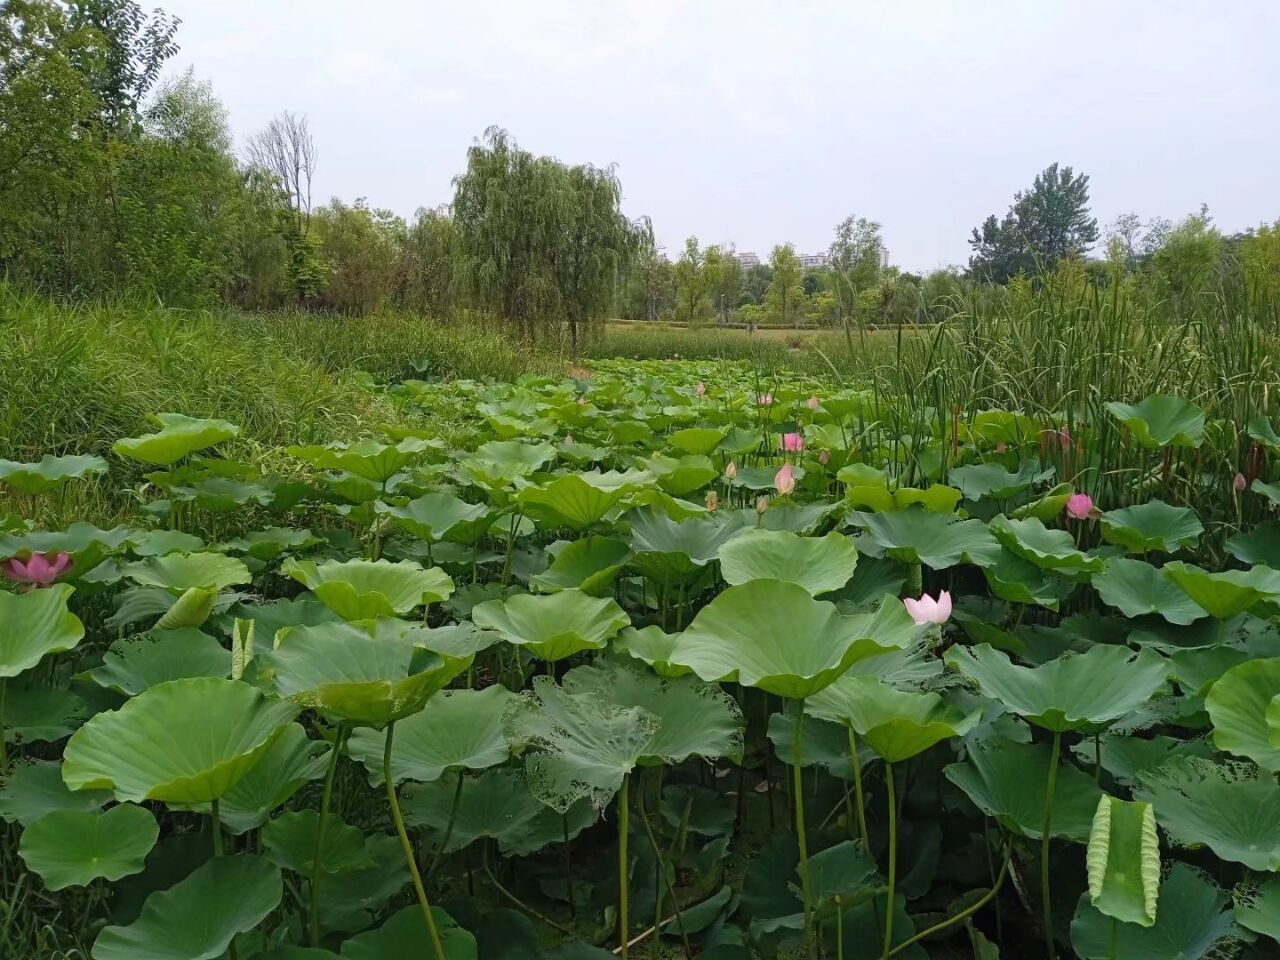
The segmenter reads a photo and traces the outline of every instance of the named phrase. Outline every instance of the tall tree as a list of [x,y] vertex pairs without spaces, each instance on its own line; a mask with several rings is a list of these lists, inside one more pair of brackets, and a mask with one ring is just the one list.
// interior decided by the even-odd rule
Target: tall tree
[[836,315],[851,345],[850,321],[855,315],[859,292],[874,285],[881,269],[883,246],[880,223],[871,220],[849,216],[836,227],[836,235],[829,249],[828,262],[832,277],[832,294],[834,298]]
[[742,289],[743,276],[741,266],[732,250],[726,251],[718,246],[714,245],[707,248],[704,259],[704,269],[707,279],[706,286],[721,326],[728,322],[729,313],[736,305]]
[[772,280],[766,294],[766,306],[771,319],[782,324],[791,323],[798,328],[801,314],[800,309],[804,294],[802,282],[803,273],[800,262],[791,244],[776,245],[771,252],[769,264],[772,272]]
[[1097,220],[1089,215],[1089,177],[1054,163],[1037,175],[1028,190],[1018,192],[1003,220],[990,215],[980,227],[973,230],[969,243],[973,250],[969,266],[974,277],[1003,283],[1019,272],[1030,274],[1040,270],[1051,270],[1062,258],[1083,256],[1098,239]]
[[245,151],[248,162],[272,175],[277,182],[287,205],[294,212],[300,233],[305,235],[308,230],[312,208],[312,186],[318,155],[307,117],[284,111],[248,140]]
[[708,276],[704,268],[705,256],[695,235],[686,239],[684,250],[681,256],[674,265],[674,274],[676,286],[676,320],[692,326],[705,313]]

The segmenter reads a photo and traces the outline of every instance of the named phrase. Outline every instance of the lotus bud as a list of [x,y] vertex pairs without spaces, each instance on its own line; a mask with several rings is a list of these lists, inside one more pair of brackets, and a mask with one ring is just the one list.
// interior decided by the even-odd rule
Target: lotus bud
[[806,402],[810,411],[816,412],[819,408],[820,402],[816,395],[811,395]]
[[1247,487],[1247,482],[1245,477],[1242,472],[1237,472],[1234,477],[1232,483],[1233,490],[1237,493],[1240,493],[1245,491]]
[[798,452],[803,451],[805,444],[804,438],[801,434],[794,432],[783,434],[780,438],[780,442],[782,449],[786,452]]
[[757,401],[758,405],[766,407],[773,405],[773,397],[771,393],[766,392],[758,396]]
[[775,476],[774,481],[774,485],[779,495],[784,496],[788,495],[794,491],[796,483],[795,484],[794,469],[790,463],[786,463],[779,470]]
[[700,381],[696,384],[695,391],[696,395],[700,397],[704,396],[706,392],[706,387],[705,383]]
[[730,461],[725,468],[724,475],[727,480],[731,482],[736,479],[738,471],[735,461]]
[[825,466],[829,463],[831,456],[829,450],[824,449],[819,452],[818,459],[821,465]]
[[762,516],[768,508],[769,504],[769,496],[761,494],[757,499],[756,504],[756,510],[757,514]]

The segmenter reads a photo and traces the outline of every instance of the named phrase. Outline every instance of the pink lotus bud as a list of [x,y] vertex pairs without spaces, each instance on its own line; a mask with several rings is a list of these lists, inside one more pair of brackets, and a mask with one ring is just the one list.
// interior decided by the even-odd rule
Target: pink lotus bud
[[831,456],[829,450],[824,449],[819,452],[818,459],[819,463],[825,466],[829,463]]
[[761,495],[757,498],[756,505],[756,511],[759,515],[763,515],[769,507],[769,497],[766,495]]
[[706,510],[713,512],[718,508],[719,503],[718,494],[713,488],[707,491],[705,502]]
[[925,593],[918,599],[906,598],[902,601],[908,613],[917,625],[922,626],[934,624],[939,625],[946,623],[952,612],[952,600],[948,591],[944,590],[938,594],[937,600]]
[[699,382],[696,384],[695,391],[696,395],[700,397],[705,395],[706,390],[706,386],[704,382]]
[[25,562],[15,557],[8,560],[3,567],[6,577],[12,581],[29,585],[33,587],[47,587],[72,566],[72,559],[69,554],[56,552],[49,554],[34,551]]
[[819,408],[820,402],[816,395],[811,395],[807,401],[807,405],[810,410],[816,412]]
[[1247,481],[1243,473],[1237,472],[1234,477],[1232,483],[1233,490],[1238,493],[1246,490],[1247,486]]
[[757,400],[758,406],[771,406],[773,403],[773,397],[771,393],[763,393],[758,396]]
[[999,454],[1003,454],[1007,452],[1007,445],[1005,441],[1002,440],[997,443],[996,452]]
[[726,479],[731,482],[736,479],[738,471],[735,461],[730,461],[725,468],[724,473]]
[[1094,505],[1090,495],[1078,493],[1070,496],[1066,504],[1066,511],[1069,516],[1078,520],[1085,520],[1090,518],[1094,509]]
[[794,470],[791,464],[787,463],[782,466],[775,476],[774,485],[779,495],[784,496],[788,495],[794,491],[795,487],[795,483]]
[[783,434],[780,438],[780,443],[783,450],[787,452],[799,452],[804,449],[805,443],[803,436],[798,433],[793,432]]

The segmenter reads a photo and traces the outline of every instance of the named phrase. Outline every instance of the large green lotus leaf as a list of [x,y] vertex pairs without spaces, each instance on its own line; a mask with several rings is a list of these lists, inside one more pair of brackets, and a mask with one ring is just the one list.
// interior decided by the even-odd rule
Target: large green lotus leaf
[[516,498],[527,516],[539,522],[553,526],[565,526],[577,531],[582,531],[598,523],[634,491],[645,485],[652,479],[650,474],[638,471],[629,471],[625,473],[573,473],[560,475],[540,486],[529,486],[520,491]]
[[1172,580],[1162,574],[1160,569],[1139,560],[1116,557],[1105,562],[1104,570],[1092,575],[1092,584],[1103,602],[1121,611],[1126,617],[1134,618],[1148,614],[1157,614],[1172,623],[1185,625],[1207,616],[1206,612]]
[[1035,604],[1057,611],[1060,605],[1075,589],[1075,583],[1000,546],[998,558],[981,569],[994,597],[1013,603]]
[[1242,562],[1251,565],[1263,565],[1274,568],[1280,568],[1280,521],[1271,520],[1264,522],[1247,533],[1239,533],[1228,539],[1225,544],[1226,551]]
[[318,898],[321,929],[347,934],[368,928],[374,921],[374,913],[382,911],[410,882],[409,872],[397,836],[379,833],[367,836],[365,842],[366,853],[373,866],[340,871],[320,884]]
[[125,565],[122,570],[123,574],[140,585],[160,588],[176,595],[193,589],[219,591],[231,586],[251,582],[250,571],[241,560],[214,552],[175,552],[160,556],[153,556]]
[[1195,549],[1205,528],[1199,518],[1191,508],[1173,506],[1160,500],[1152,500],[1145,503],[1105,512],[1101,517],[1101,530],[1104,541],[1123,547],[1131,553],[1145,553],[1155,551],[1173,553],[1183,548]]
[[1063,483],[1054,486],[1037,499],[1024,504],[1011,511],[1009,515],[1015,519],[1035,518],[1045,522],[1051,522],[1060,519],[1074,491],[1072,484]]
[[[343,943],[340,956],[346,960],[387,960],[391,958],[434,957],[434,948],[425,919],[418,904],[401,909],[379,928],[359,934]],[[432,916],[440,938],[445,960],[477,960],[476,938],[468,931],[460,926],[440,907],[432,907]]]
[[1086,555],[1077,549],[1072,535],[1064,530],[1046,528],[1039,519],[1011,520],[999,514],[989,522],[989,530],[1004,547],[1018,556],[1042,568],[1068,574],[1094,573],[1102,569],[1104,560],[1100,557]]
[[92,948],[92,960],[216,960],[223,956],[235,935],[251,930],[279,905],[284,889],[279,869],[261,856],[241,855],[210,859],[170,889],[149,895],[137,920],[128,926],[108,926],[101,931]]
[[[805,711],[820,718],[852,727],[880,757],[891,763],[897,763],[917,755],[942,740],[963,735],[977,723],[982,709],[967,712],[948,703],[937,692],[921,693],[899,690],[875,677],[844,675],[805,701]],[[863,663],[875,663],[875,658]]]
[[975,414],[970,423],[960,425],[962,434],[968,434],[970,439],[984,441],[990,445],[995,445],[1002,441],[1011,445],[1026,443],[1039,437],[1042,427],[1039,421],[1019,411],[1009,411],[1001,409],[983,410]]
[[37,463],[23,463],[0,459],[0,487],[6,487],[24,495],[44,494],[59,487],[69,480],[82,478],[87,475],[107,472],[107,464],[102,458],[90,455],[79,455],[61,456],[46,455]]
[[518,594],[505,601],[489,600],[472,609],[472,621],[480,628],[495,631],[510,643],[526,647],[532,655],[544,660],[556,661],[587,649],[603,649],[611,637],[630,622],[626,613],[611,597],[594,598],[575,588],[547,595]]
[[[802,726],[799,722],[801,715],[798,701],[783,703],[784,710],[769,715],[766,733],[778,759],[789,766],[820,767],[847,783],[853,780],[854,772],[849,749],[848,727],[844,724],[829,722],[813,716],[805,716]],[[864,766],[876,761],[877,756],[866,744],[859,744],[859,759]],[[800,735],[800,751],[796,751],[798,731]]]
[[705,455],[688,455],[678,458],[669,457],[659,453],[640,461],[644,468],[654,477],[661,488],[674,496],[685,496],[703,487],[720,475],[720,469]]
[[341,471],[382,485],[424,452],[436,446],[432,441],[410,437],[391,445],[381,443],[369,437],[349,445],[317,446],[294,446],[288,448],[288,453],[320,469]]
[[131,531],[121,525],[106,531],[83,521],[71,524],[65,531],[29,531],[19,534],[0,533],[0,561],[15,557],[25,560],[34,552],[49,554],[68,554],[72,559],[72,565],[59,576],[60,581],[77,579],[94,570],[108,557],[131,540]]
[[735,514],[675,521],[657,509],[646,507],[629,512],[625,518],[631,528],[630,546],[633,554],[628,562],[630,567],[657,583],[668,582],[697,573],[716,559],[722,546],[748,529],[746,517]]
[[457,478],[463,483],[476,485],[484,488],[494,495],[506,490],[519,478],[527,476],[553,460],[556,455],[556,448],[548,443],[533,444],[520,441],[490,441],[478,447],[474,456],[459,461]]
[[623,541],[607,537],[585,537],[565,544],[556,554],[548,569],[530,578],[530,585],[547,593],[576,588],[593,597],[601,597],[611,594],[618,575],[631,554],[630,547]]
[[832,603],[816,600],[800,585],[774,580],[757,580],[727,589],[701,610],[679,640],[671,661],[691,668],[700,678],[710,681],[734,681],[785,697],[801,699],[819,691],[860,659],[911,646],[922,634],[899,600],[886,596],[875,613],[844,615]]
[[1119,782],[1132,787],[1141,777],[1176,758],[1190,756],[1210,758],[1214,752],[1206,740],[1186,740],[1165,736],[1147,738],[1111,733],[1101,735],[1096,744],[1093,738],[1084,739],[1072,747],[1073,752],[1084,763],[1092,767],[1096,765],[1096,746],[1101,745],[1102,767]]
[[1237,923],[1250,931],[1264,935],[1280,943],[1280,877],[1273,876],[1262,881],[1255,887],[1250,887],[1236,893],[1233,914]]
[[952,646],[945,655],[946,662],[977,682],[983,694],[1013,712],[1044,728],[1055,731],[1098,732],[1142,706],[1165,684],[1169,668],[1163,657],[1149,651],[1133,652],[1124,646],[1096,645],[1081,654],[1067,654],[1033,669],[1014,664],[1007,655],[984,643],[975,647]]
[[94,712],[85,700],[68,688],[40,686],[32,677],[33,683],[6,684],[4,696],[4,737],[6,741],[19,743],[56,742],[69,736]]
[[109,791],[95,790],[70,791],[63,780],[60,761],[15,762],[0,778],[0,819],[10,823],[17,822],[27,827],[46,815],[55,811],[96,812],[113,798]]
[[903,510],[917,505],[933,513],[949,514],[954,511],[962,496],[958,489],[941,484],[933,484],[926,489],[911,487],[898,487],[891,490],[885,486],[851,486],[847,489],[845,498],[849,506],[877,511]]
[[150,810],[131,804],[119,804],[105,811],[62,810],[51,812],[23,830],[19,851],[28,868],[40,875],[48,889],[55,891],[71,886],[86,886],[98,877],[112,881],[143,871],[145,858],[154,846],[159,835],[159,827]]
[[[499,684],[480,690],[462,690],[446,691],[431,699],[422,710],[398,723],[393,741],[392,770],[396,782],[407,780],[429,782],[438,779],[448,771],[465,769],[480,770],[503,762],[510,756],[510,746],[503,727],[504,713],[519,697]],[[364,728],[354,731],[347,743],[347,754],[364,764],[374,786],[383,784],[384,736]]]
[[1174,842],[1185,847],[1208,846],[1219,859],[1241,863],[1254,870],[1280,871],[1280,787],[1271,781],[1257,778],[1257,769],[1237,762],[1216,762],[1193,757],[1173,760],[1142,777],[1134,797],[1153,804],[1158,822]]
[[[227,542],[223,547],[228,550],[241,552],[264,563],[274,561],[287,552],[305,550],[322,542],[320,538],[313,536],[309,529],[298,529],[286,527],[273,526],[250,532],[244,536]],[[189,547],[179,549],[194,549]]]
[[1218,619],[1228,619],[1246,611],[1261,601],[1280,598],[1280,572],[1264,566],[1256,566],[1247,571],[1234,570],[1212,573],[1195,566],[1178,561],[1167,563],[1162,569],[1163,574],[1170,578],[1210,615]]
[[254,955],[253,960],[339,960],[339,956],[331,951],[319,948],[292,946],[284,946],[271,949],[264,953]]
[[419,711],[429,698],[470,665],[471,657],[441,656],[416,643],[412,632],[401,622],[383,619],[372,633],[363,626],[344,623],[327,623],[289,629],[278,635],[275,648],[258,655],[267,665],[266,673],[281,696],[355,724],[381,727]]
[[613,642],[613,649],[648,664],[658,676],[675,677],[691,674],[691,668],[675,663],[671,659],[680,641],[680,635],[667,633],[660,626],[652,625],[639,629],[628,627],[621,631]]
[[96,715],[70,738],[64,753],[63,776],[69,788],[111,789],[119,800],[141,801],[151,799],[185,804],[206,802],[218,798],[247,773],[299,710],[291,703],[267,698],[259,690],[242,682],[211,678],[174,680],[154,687],[125,703],[119,710]]
[[1087,845],[1086,859],[1089,894],[1093,906],[1102,913],[1123,922],[1149,927],[1156,921],[1160,874],[1159,842],[1154,814],[1150,804],[1139,801],[1128,802],[1103,794],[1096,811]]
[[489,514],[489,509],[486,505],[469,503],[449,492],[430,492],[401,506],[389,505],[377,500],[374,505],[375,512],[392,517],[398,526],[418,538],[429,542],[446,540],[455,528],[478,521]]
[[[272,811],[285,803],[307,783],[323,776],[331,747],[323,741],[309,739],[305,730],[299,723],[289,723],[249,770],[219,800],[221,821],[225,829],[236,834],[243,834],[262,825]],[[194,804],[193,809],[208,813],[209,804]]]
[[598,820],[598,812],[587,799],[578,800],[564,816],[534,797],[523,774],[509,768],[490,768],[478,776],[465,778],[455,811],[456,783],[453,778],[443,778],[430,783],[409,783],[402,789],[401,802],[405,818],[412,825],[429,828],[438,843],[453,820],[446,853],[462,849],[481,837],[496,840],[503,855],[526,856],[550,844],[563,842],[566,832],[570,840]]
[[[1042,839],[1045,815],[1046,784],[1051,757],[1049,745],[1041,743],[1016,743],[1004,740],[984,740],[971,744],[966,761],[947,765],[945,776],[959,787],[982,812],[997,819],[1005,828],[1031,839]],[[1059,764],[1052,806],[1051,836],[1083,843],[1088,839],[1101,792],[1091,777],[1070,764]]]
[[19,593],[0,592],[0,678],[13,677],[35,666],[48,654],[64,652],[77,646],[84,635],[83,623],[68,610],[67,602],[74,589],[69,586],[58,584],[47,588]]
[[726,427],[691,427],[674,432],[667,437],[667,443],[686,454],[707,455],[714,451],[728,435],[730,429]]
[[[743,527],[758,527],[770,530],[786,530],[800,534],[812,534],[819,524],[839,508],[839,504],[826,500],[809,503],[780,502],[774,499],[763,516],[758,515],[754,508],[746,508],[730,515],[736,519]],[[720,522],[730,522],[726,519]]]
[[727,584],[736,585],[757,579],[773,579],[799,584],[814,596],[843,587],[853,575],[857,560],[857,551],[852,541],[841,533],[832,532],[823,537],[805,537],[786,531],[752,530],[725,543],[719,550],[722,574]]
[[564,814],[578,801],[586,799],[601,811],[619,790],[625,778],[646,756],[661,723],[658,717],[641,707],[624,707],[592,694],[574,695],[544,675],[534,679],[531,692],[505,716],[507,736],[513,741],[534,747],[524,758],[530,789],[539,800]]
[[1001,463],[992,462],[956,467],[947,472],[947,479],[950,484],[959,488],[965,498],[974,501],[984,498],[1003,500],[1023,492],[1034,485],[1051,479],[1054,473],[1053,466],[1043,470],[1039,460],[1032,458],[1020,463],[1017,471],[1009,471]]
[[1259,479],[1254,479],[1250,485],[1250,491],[1263,495],[1273,504],[1280,505],[1280,483],[1266,483]]
[[307,586],[318,599],[340,616],[349,621],[405,615],[419,606],[445,600],[454,592],[454,581],[438,567],[424,568],[414,561],[362,560],[328,561],[321,564],[289,558],[281,567],[282,574],[292,577]]
[[696,517],[706,517],[709,512],[704,504],[694,503],[686,499],[677,498],[659,488],[646,488],[637,491],[631,495],[629,502],[636,507],[650,506],[656,509],[672,520],[681,521]]
[[1106,408],[1115,418],[1128,427],[1139,444],[1150,450],[1168,446],[1198,448],[1203,441],[1205,414],[1201,408],[1179,397],[1154,393],[1135,405],[1118,402],[1107,402]]
[[907,510],[883,513],[850,512],[849,521],[866,531],[867,537],[894,559],[910,563],[921,563],[935,569],[944,569],[960,563],[970,563],[983,566],[996,562],[1000,553],[1000,545],[981,520],[956,521],[953,516],[932,513],[918,507]]
[[1155,923],[1151,926],[1117,922],[1090,905],[1088,892],[1081,896],[1070,930],[1072,947],[1081,960],[1174,960],[1195,960],[1219,956],[1218,947],[1233,946],[1240,932],[1234,925],[1227,894],[1191,866],[1175,862],[1160,889]]
[[150,417],[161,429],[157,432],[132,438],[122,438],[112,445],[112,451],[118,455],[160,466],[170,466],[193,452],[204,449],[239,435],[241,428],[224,420],[214,419],[197,419],[174,413],[162,413]]
[[1280,771],[1280,744],[1273,739],[1272,728],[1268,721],[1268,712],[1275,698],[1280,695],[1280,658],[1248,660],[1226,671],[1210,688],[1205,698],[1205,706],[1213,727],[1213,742],[1217,748],[1231,754],[1246,757],[1270,772]]
[[102,664],[82,675],[103,687],[133,697],[154,685],[172,680],[196,677],[229,677],[231,672],[231,653],[216,639],[196,629],[185,628],[173,630],[155,630],[146,636],[115,641],[104,655]]
[[678,764],[692,756],[707,758],[728,757],[741,762],[744,721],[736,701],[716,685],[705,683],[692,676],[662,678],[638,666],[615,662],[574,668],[562,680],[563,690],[574,696],[584,696],[624,708],[641,708],[657,717],[659,724],[656,733],[645,747],[640,762],[647,765]]
[[[315,866],[317,840],[319,828],[319,812],[312,810],[284,812],[263,826],[260,838],[263,855],[282,868],[310,876]],[[329,874],[374,866],[366,850],[363,831],[331,813],[325,825],[324,845],[319,858],[322,871]]]

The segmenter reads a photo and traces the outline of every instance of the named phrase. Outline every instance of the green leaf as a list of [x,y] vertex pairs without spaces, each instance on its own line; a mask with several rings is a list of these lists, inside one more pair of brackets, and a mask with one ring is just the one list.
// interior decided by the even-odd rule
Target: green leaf
[[1142,561],[1117,557],[1107,561],[1102,571],[1092,575],[1092,584],[1103,602],[1120,610],[1126,617],[1134,618],[1148,614],[1157,614],[1172,623],[1186,625],[1206,616],[1206,612],[1171,579],[1163,575],[1160,569]]
[[621,628],[629,624],[629,617],[611,597],[593,598],[575,588],[545,595],[518,594],[505,601],[490,599],[472,609],[472,621],[480,628],[495,631],[507,642],[527,648],[532,655],[547,661],[557,661],[587,649],[602,649]]
[[158,432],[131,438],[122,438],[113,444],[112,451],[118,455],[158,466],[169,466],[192,453],[240,435],[240,428],[224,420],[214,419],[197,419],[174,413],[161,413],[150,417],[161,428]]
[[[1020,744],[1002,740],[984,740],[971,744],[966,762],[950,764],[945,769],[945,776],[962,790],[984,814],[995,817],[1005,828],[1030,839],[1040,839],[1043,835],[1047,776],[1051,757],[1050,746],[1042,743]],[[1051,835],[1084,843],[1089,836],[1101,791],[1091,777],[1070,764],[1060,763],[1052,804]]]
[[0,779],[0,819],[10,823],[16,822],[28,827],[43,817],[56,811],[96,812],[112,799],[111,792],[103,790],[69,790],[63,780],[60,761],[15,762]]
[[593,472],[562,474],[542,485],[526,487],[516,497],[526,515],[537,521],[554,526],[565,526],[577,531],[582,531],[601,521],[612,509],[620,504],[634,491],[647,484],[651,478],[651,474],[629,470],[627,474]]
[[86,886],[98,877],[112,881],[143,871],[145,858],[154,846],[159,835],[159,826],[149,810],[130,804],[119,804],[105,811],[62,810],[51,812],[25,829],[18,850],[29,869],[40,875],[49,889],[55,891],[71,886]]
[[130,531],[124,527],[103,530],[87,522],[75,522],[64,531],[28,531],[17,535],[0,532],[0,559],[18,558],[26,560],[34,551],[48,554],[63,553],[72,557],[72,566],[60,576],[59,581],[78,579],[92,571],[110,555],[121,549],[130,540]]
[[628,565],[656,583],[664,583],[697,574],[717,558],[721,546],[746,530],[748,521],[741,514],[688,519],[677,522],[655,508],[641,508],[629,512],[625,517],[631,528],[630,546],[633,553]]
[[[425,919],[419,906],[415,904],[397,911],[382,927],[358,935],[346,941],[342,946],[341,956],[346,960],[387,960],[391,958],[434,957],[433,947]],[[432,907],[432,916],[443,946],[445,960],[476,960],[477,950],[474,935],[458,925],[442,908]]]
[[134,562],[122,568],[122,574],[140,585],[157,587],[178,595],[193,589],[208,590],[216,592],[233,585],[247,583],[251,580],[249,570],[242,561],[219,553],[211,552],[187,553],[175,552]]
[[979,520],[957,521],[953,515],[943,515],[916,508],[885,513],[849,512],[849,522],[865,530],[868,538],[893,558],[908,563],[921,563],[936,570],[949,568],[963,562],[983,566],[993,563],[998,559],[1000,547],[985,523]]
[[64,652],[77,646],[84,635],[83,623],[68,610],[67,602],[73,591],[72,587],[60,583],[50,587],[19,593],[0,592],[0,678],[13,677],[35,666],[48,654]]
[[670,445],[687,454],[707,455],[713,452],[727,436],[729,431],[727,427],[691,427],[674,432],[667,437],[667,441]]
[[81,675],[102,687],[130,696],[134,696],[155,685],[172,680],[199,677],[229,677],[231,668],[231,654],[218,640],[196,629],[185,628],[173,630],[155,630],[145,636],[117,641],[104,653],[103,664]]
[[1233,915],[1236,922],[1250,931],[1264,935],[1280,943],[1280,877],[1273,876],[1263,880],[1256,886],[1249,887],[1236,893]]
[[1152,805],[1140,801],[1128,802],[1104,794],[1099,802],[1088,841],[1086,858],[1090,901],[1097,910],[1120,921],[1150,927],[1155,923],[1160,879],[1159,842]]
[[301,582],[323,603],[345,620],[351,621],[404,615],[421,606],[445,600],[454,592],[454,581],[438,567],[425,568],[411,560],[398,561],[353,559],[341,562],[329,561],[320,564],[290,558],[281,566],[281,573]]
[[1040,567],[1069,575],[1102,571],[1103,558],[1086,555],[1077,549],[1072,535],[1064,530],[1046,528],[1039,519],[1011,520],[999,514],[988,525],[991,532],[1004,547],[1019,557]]
[[1280,568],[1280,521],[1271,520],[1264,522],[1247,533],[1239,533],[1229,538],[1225,544],[1226,551],[1241,562],[1252,565],[1263,565],[1274,568]]
[[141,801],[151,799],[177,803],[199,803],[218,798],[244,776],[298,710],[292,703],[269,699],[248,684],[224,679],[198,678],[171,681],[148,689],[116,711],[96,715],[70,738],[64,753],[63,778],[71,789],[111,789],[119,800]]
[[1217,748],[1228,753],[1249,758],[1270,772],[1280,771],[1280,744],[1273,735],[1274,728],[1269,721],[1269,712],[1276,697],[1280,695],[1280,658],[1248,660],[1228,670],[1211,686],[1204,702],[1213,726],[1213,742]]
[[215,960],[223,956],[235,935],[251,930],[278,906],[282,897],[283,887],[279,869],[261,857],[243,855],[210,859],[172,888],[149,895],[138,919],[128,926],[108,926],[101,931],[92,948],[92,960]]
[[1200,408],[1182,398],[1154,393],[1135,405],[1117,402],[1106,403],[1106,410],[1129,429],[1139,444],[1149,449],[1156,449],[1169,446],[1198,448],[1202,443],[1205,423],[1205,412]]
[[1000,463],[990,462],[952,468],[947,474],[947,480],[962,491],[964,498],[976,501],[985,497],[997,500],[1005,500],[1027,490],[1035,484],[1044,482],[1053,476],[1054,468],[1042,469],[1039,460],[1032,458],[1020,463],[1017,471],[1009,471]]
[[676,677],[692,673],[691,668],[675,663],[671,659],[680,643],[680,635],[667,633],[659,626],[652,625],[639,629],[628,627],[621,631],[613,642],[613,650],[644,662],[661,677]]
[[1165,659],[1149,651],[1134,653],[1123,646],[1095,645],[1082,654],[1067,654],[1033,669],[1015,664],[1003,653],[984,643],[976,647],[952,646],[945,655],[946,662],[977,682],[984,695],[1037,725],[1053,731],[1098,732],[1142,706],[1165,683],[1168,669]]
[[1062,601],[1074,591],[1075,584],[1001,547],[998,558],[981,569],[994,597],[1014,603],[1036,604],[1056,611]]
[[924,631],[916,626],[899,600],[887,596],[874,614],[843,615],[830,602],[814,600],[800,585],[773,580],[757,580],[727,589],[701,610],[681,637],[672,656],[673,662],[689,667],[702,679],[715,682],[734,681],[785,697],[801,699],[819,691],[860,659],[911,646]]
[[[422,710],[398,723],[393,741],[392,769],[395,782],[407,780],[430,782],[453,770],[481,770],[504,762],[510,756],[510,745],[503,729],[505,711],[520,699],[500,684],[483,689],[445,691],[428,701]],[[354,731],[347,743],[347,754],[366,765],[372,785],[383,784],[383,760],[385,736],[363,728]]]
[[91,714],[91,709],[83,699],[67,688],[20,684],[7,683],[4,694],[4,737],[6,741],[23,743],[55,742],[71,735]]
[[1152,500],[1142,504],[1104,512],[1099,523],[1104,541],[1123,547],[1129,552],[1142,554],[1154,551],[1173,553],[1183,548],[1195,549],[1205,528],[1196,514],[1191,508],[1173,506],[1160,500]]
[[[260,837],[263,855],[280,867],[307,876],[312,874],[315,864],[317,837],[319,826],[319,812],[311,810],[284,812],[263,826]],[[327,874],[370,867],[374,864],[366,851],[363,832],[358,828],[347,824],[331,812],[325,827],[324,846],[320,856],[321,868]]]
[[70,479],[79,479],[91,474],[107,472],[107,464],[101,457],[87,455],[55,456],[46,454],[38,463],[22,463],[0,458],[0,487],[6,487],[20,494],[28,496],[47,493],[61,486]]
[[1280,571],[1257,565],[1248,571],[1231,570],[1215,573],[1211,573],[1189,564],[1174,560],[1162,568],[1163,574],[1171,579],[1211,616],[1218,619],[1228,619],[1246,611],[1260,601],[1280,598]]
[[981,709],[968,713],[945,702],[939,694],[901,691],[874,677],[846,675],[805,701],[805,711],[819,718],[849,726],[883,759],[892,763],[898,763],[917,755],[942,740],[964,734],[979,721]]
[[288,453],[320,469],[341,471],[378,484],[383,484],[427,450],[436,446],[431,440],[410,437],[389,446],[369,437],[352,444],[337,444],[329,446],[294,446],[288,448]]
[[454,531],[474,523],[489,515],[489,509],[486,505],[469,503],[449,492],[432,492],[409,502],[403,508],[376,501],[374,505],[375,512],[392,517],[400,528],[420,539],[430,542],[447,540]]
[[1216,948],[1235,939],[1239,932],[1233,924],[1226,894],[1192,867],[1176,862],[1160,889],[1156,922],[1148,927],[1115,921],[1091,906],[1088,893],[1081,896],[1071,927],[1071,945],[1082,960],[1172,960],[1195,960],[1218,955]]
[[736,585],[757,579],[771,579],[798,584],[812,594],[817,595],[843,587],[853,575],[857,560],[857,551],[852,541],[840,533],[832,532],[823,537],[803,537],[787,531],[751,530],[723,544],[719,550],[722,574],[727,584]]
[[589,596],[602,597],[611,594],[616,580],[631,552],[627,542],[607,537],[586,537],[565,544],[557,553],[546,571],[531,578],[530,585],[545,592],[555,592],[568,589],[580,589]]

